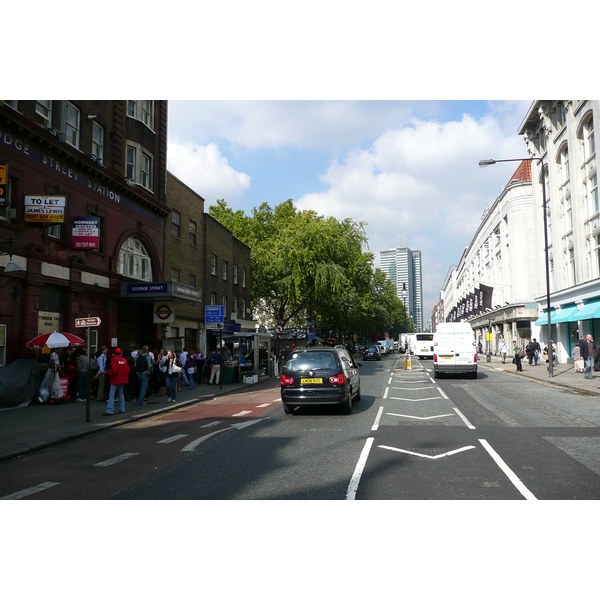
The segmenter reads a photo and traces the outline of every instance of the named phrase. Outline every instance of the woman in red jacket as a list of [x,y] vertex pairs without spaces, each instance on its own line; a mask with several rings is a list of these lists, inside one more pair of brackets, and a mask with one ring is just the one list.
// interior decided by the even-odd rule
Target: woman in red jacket
[[125,402],[123,389],[125,384],[129,382],[129,374],[130,368],[120,349],[116,348],[110,362],[110,368],[104,372],[110,377],[110,389],[109,398],[107,404],[107,408],[104,416],[114,415],[114,405],[115,393],[118,392],[120,407],[119,413],[125,413]]

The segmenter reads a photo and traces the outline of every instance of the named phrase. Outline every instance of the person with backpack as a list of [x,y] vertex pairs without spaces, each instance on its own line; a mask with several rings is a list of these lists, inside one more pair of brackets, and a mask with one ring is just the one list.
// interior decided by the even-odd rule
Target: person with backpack
[[533,363],[535,351],[535,347],[531,341],[530,343],[526,345],[525,351],[527,356],[529,366],[530,364],[530,367]]
[[130,369],[126,360],[122,355],[121,348],[116,348],[113,355],[110,359],[110,365],[106,372],[110,379],[110,391],[106,411],[102,416],[110,416],[114,414],[114,405],[115,395],[118,395],[120,412],[121,414],[125,413],[125,409],[124,386],[129,382],[129,373]]
[[140,384],[140,388],[137,403],[139,405],[148,405],[145,399],[149,381],[153,368],[152,361],[150,357],[148,346],[143,346],[141,350],[136,356],[134,369]]

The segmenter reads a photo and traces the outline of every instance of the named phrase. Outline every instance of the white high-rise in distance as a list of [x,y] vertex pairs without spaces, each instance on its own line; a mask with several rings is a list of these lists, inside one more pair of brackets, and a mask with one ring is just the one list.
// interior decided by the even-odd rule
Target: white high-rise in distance
[[388,276],[396,287],[396,293],[405,306],[408,315],[414,324],[417,331],[423,331],[422,277],[421,266],[421,251],[407,248],[398,248],[380,252],[380,267]]

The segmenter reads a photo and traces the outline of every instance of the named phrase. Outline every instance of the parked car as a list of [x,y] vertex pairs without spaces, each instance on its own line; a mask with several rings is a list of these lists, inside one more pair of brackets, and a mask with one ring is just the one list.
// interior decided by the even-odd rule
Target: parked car
[[388,350],[387,346],[383,344],[377,343],[376,346],[382,356],[387,356],[388,352]]
[[339,405],[345,414],[350,414],[353,401],[360,401],[360,380],[358,369],[363,363],[356,363],[346,349],[342,346],[328,347],[297,348],[291,352],[283,368],[280,380],[280,392],[285,414],[293,414],[294,409],[298,406],[307,405]]
[[368,346],[363,352],[363,360],[381,360],[381,354],[377,346]]

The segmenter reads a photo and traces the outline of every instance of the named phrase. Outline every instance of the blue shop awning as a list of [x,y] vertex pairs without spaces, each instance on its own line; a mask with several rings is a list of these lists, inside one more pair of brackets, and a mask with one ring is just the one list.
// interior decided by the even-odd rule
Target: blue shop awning
[[[548,324],[547,312],[544,312],[538,319],[534,324],[534,325],[539,326]],[[555,323],[556,321],[556,311],[555,309],[551,309],[550,316],[551,314],[551,323]]]
[[574,315],[573,320],[577,321],[586,320],[596,318],[600,318],[600,300],[597,300],[588,302]]
[[556,312],[556,316],[552,315],[552,324],[557,323],[563,323],[567,322],[576,321],[577,319],[576,315],[577,311],[577,306],[573,305],[574,306],[567,306]]

